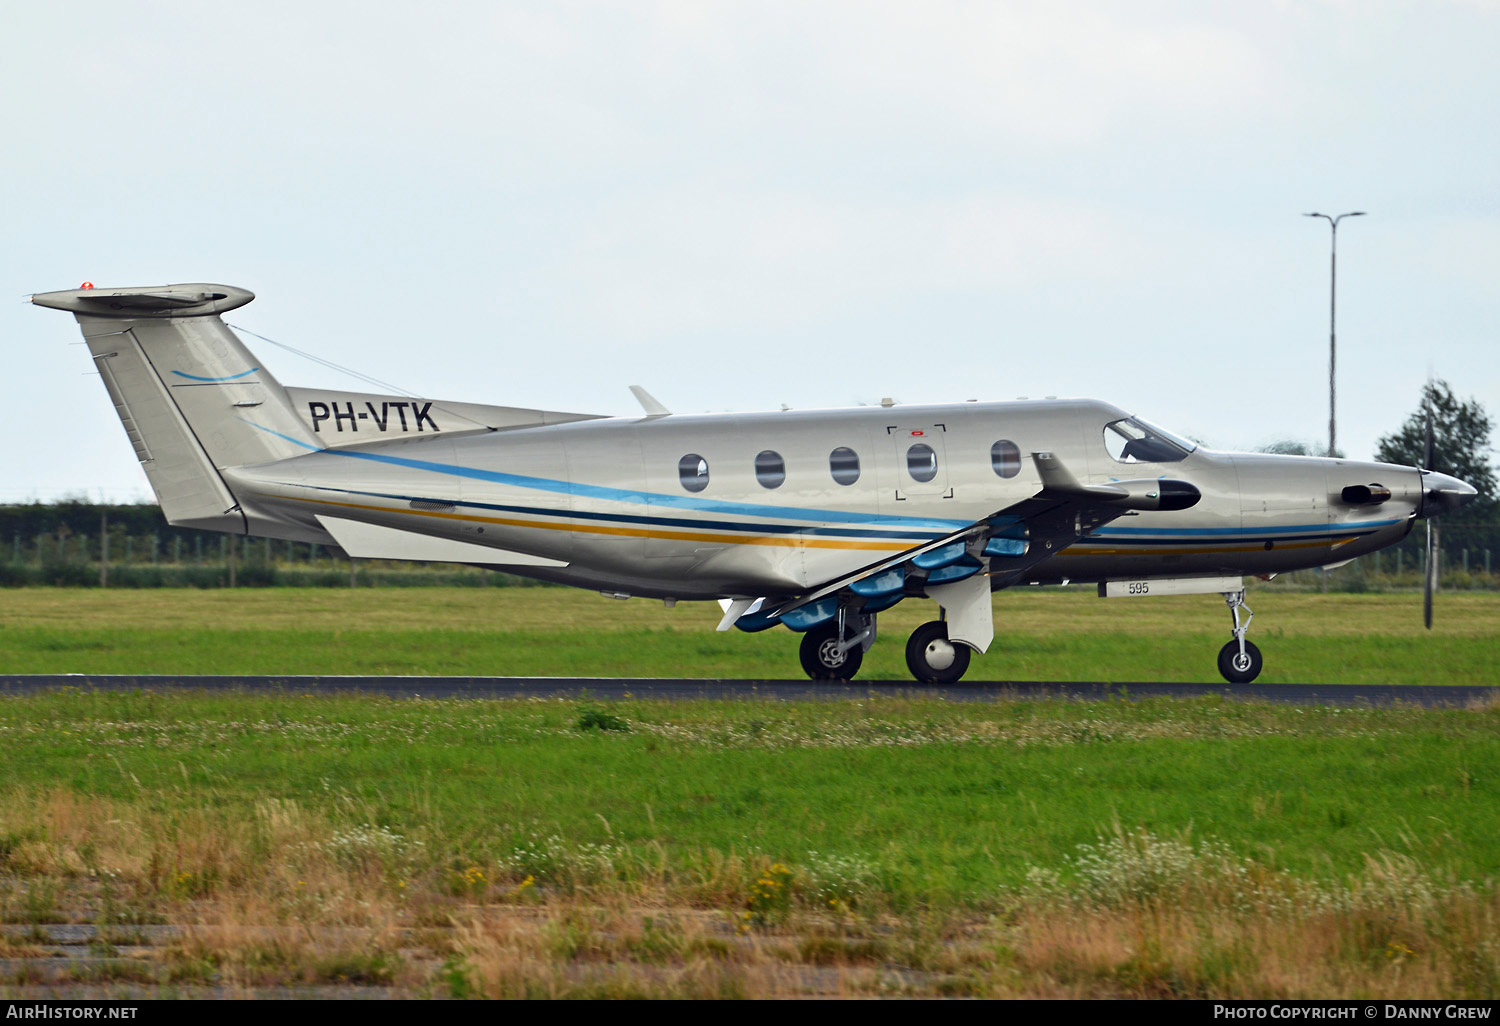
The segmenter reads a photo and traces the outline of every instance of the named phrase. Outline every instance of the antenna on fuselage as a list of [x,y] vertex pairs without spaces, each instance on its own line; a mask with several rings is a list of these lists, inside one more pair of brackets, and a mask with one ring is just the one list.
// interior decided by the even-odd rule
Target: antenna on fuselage
[[630,385],[630,390],[641,405],[648,417],[663,417],[671,415],[671,411],[640,385]]

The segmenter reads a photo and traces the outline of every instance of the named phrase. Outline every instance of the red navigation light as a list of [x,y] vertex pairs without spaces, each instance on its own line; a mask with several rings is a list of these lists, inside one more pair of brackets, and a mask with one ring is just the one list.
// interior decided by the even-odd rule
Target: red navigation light
[[80,286],[80,290],[90,290],[94,288],[93,282],[88,281],[84,281]]

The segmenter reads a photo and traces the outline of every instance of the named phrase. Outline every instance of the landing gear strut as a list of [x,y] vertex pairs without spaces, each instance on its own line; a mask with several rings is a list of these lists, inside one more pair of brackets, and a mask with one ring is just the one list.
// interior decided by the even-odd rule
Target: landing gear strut
[[[1231,613],[1233,639],[1222,647],[1218,655],[1218,667],[1223,677],[1231,684],[1244,684],[1252,682],[1261,672],[1263,661],[1259,649],[1245,638],[1249,624],[1253,618],[1253,611],[1244,603],[1245,591],[1225,592],[1224,597]],[[1248,614],[1242,625],[1240,618],[1241,608]]]
[[968,669],[972,651],[968,645],[950,640],[947,622],[933,621],[922,625],[913,632],[906,646],[906,660],[911,673],[920,683],[935,684],[951,684],[957,682]]

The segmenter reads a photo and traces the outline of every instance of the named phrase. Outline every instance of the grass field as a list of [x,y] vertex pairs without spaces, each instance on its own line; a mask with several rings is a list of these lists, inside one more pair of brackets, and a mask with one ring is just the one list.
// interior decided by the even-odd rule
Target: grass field
[[[114,960],[80,977],[158,993],[212,986],[234,993],[300,985],[380,984],[401,993],[512,996],[761,996],[809,993],[1144,996],[1495,996],[1499,994],[1500,704],[1468,709],[1301,709],[1217,700],[955,703],[918,698],[823,703],[721,702],[411,701],[329,697],[65,692],[0,701],[0,738],[8,757],[0,808],[0,918],[34,932],[10,935],[8,996],[34,995],[45,923],[92,922]],[[139,935],[152,923],[178,924],[181,932],[148,948]]]
[[[799,677],[796,634],[779,629],[755,635],[713,631],[720,613],[713,603],[684,603],[670,610],[650,600],[612,601],[590,592],[562,589],[302,589],[115,591],[32,588],[0,591],[0,673],[365,674],[678,677],[784,679]],[[1290,593],[1264,589],[1249,596],[1256,615],[1250,636],[1265,652],[1264,682],[1495,684],[1500,660],[1500,594],[1441,593],[1433,631],[1422,629],[1420,596]],[[995,596],[997,638],[988,655],[975,658],[966,680],[1218,681],[1215,653],[1228,638],[1228,614],[1217,596],[1100,600],[1087,589],[1006,592]],[[931,602],[907,602],[880,616],[881,638],[868,655],[860,675],[864,679],[908,679],[903,656],[906,635],[933,612]]]
[[[422,996],[699,996],[878,995],[1496,998],[1500,990],[1500,702],[1459,709],[1286,707],[1222,700],[944,702],[919,696],[828,702],[438,701],[319,696],[62,692],[0,699],[0,995],[19,998],[92,985],[114,994],[267,994],[304,986]],[[790,677],[794,636],[712,634],[713,611],[555,591],[135,593],[29,591],[0,593],[0,633],[7,672],[386,672]],[[1493,599],[1444,594],[1433,634],[1420,630],[1420,606],[1393,596],[1268,595],[1256,600],[1258,636],[1281,679],[1492,683],[1500,605]],[[1076,593],[1031,593],[997,598],[1001,641],[976,667],[1003,677],[1208,680],[1227,616],[1215,600],[1102,601]],[[84,958],[53,958],[57,923],[93,924]],[[890,617],[878,675],[897,678],[904,622]]]

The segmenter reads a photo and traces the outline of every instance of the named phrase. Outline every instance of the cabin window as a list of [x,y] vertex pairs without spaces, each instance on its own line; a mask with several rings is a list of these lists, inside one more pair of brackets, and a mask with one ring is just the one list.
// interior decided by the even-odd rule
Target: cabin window
[[860,477],[860,464],[858,455],[849,447],[838,447],[831,452],[829,458],[831,474],[836,483],[846,486],[854,484]]
[[766,450],[757,454],[754,465],[756,479],[760,485],[768,489],[778,488],[785,480],[785,468],[784,461],[781,455],[771,450]]
[[1104,440],[1107,451],[1118,462],[1126,464],[1176,462],[1185,458],[1196,446],[1192,443],[1135,418],[1128,418],[1109,423],[1104,429]]
[[1003,479],[1013,478],[1019,473],[1021,465],[1021,455],[1018,447],[1014,442],[1007,440],[1001,440],[994,443],[991,449],[991,461],[994,472]]
[[709,480],[709,470],[707,462],[701,455],[689,453],[679,460],[679,478],[682,485],[688,492],[701,492],[707,487]]
[[908,471],[911,477],[918,482],[930,482],[937,476],[938,466],[937,455],[934,449],[924,443],[916,443],[907,450],[906,459]]

